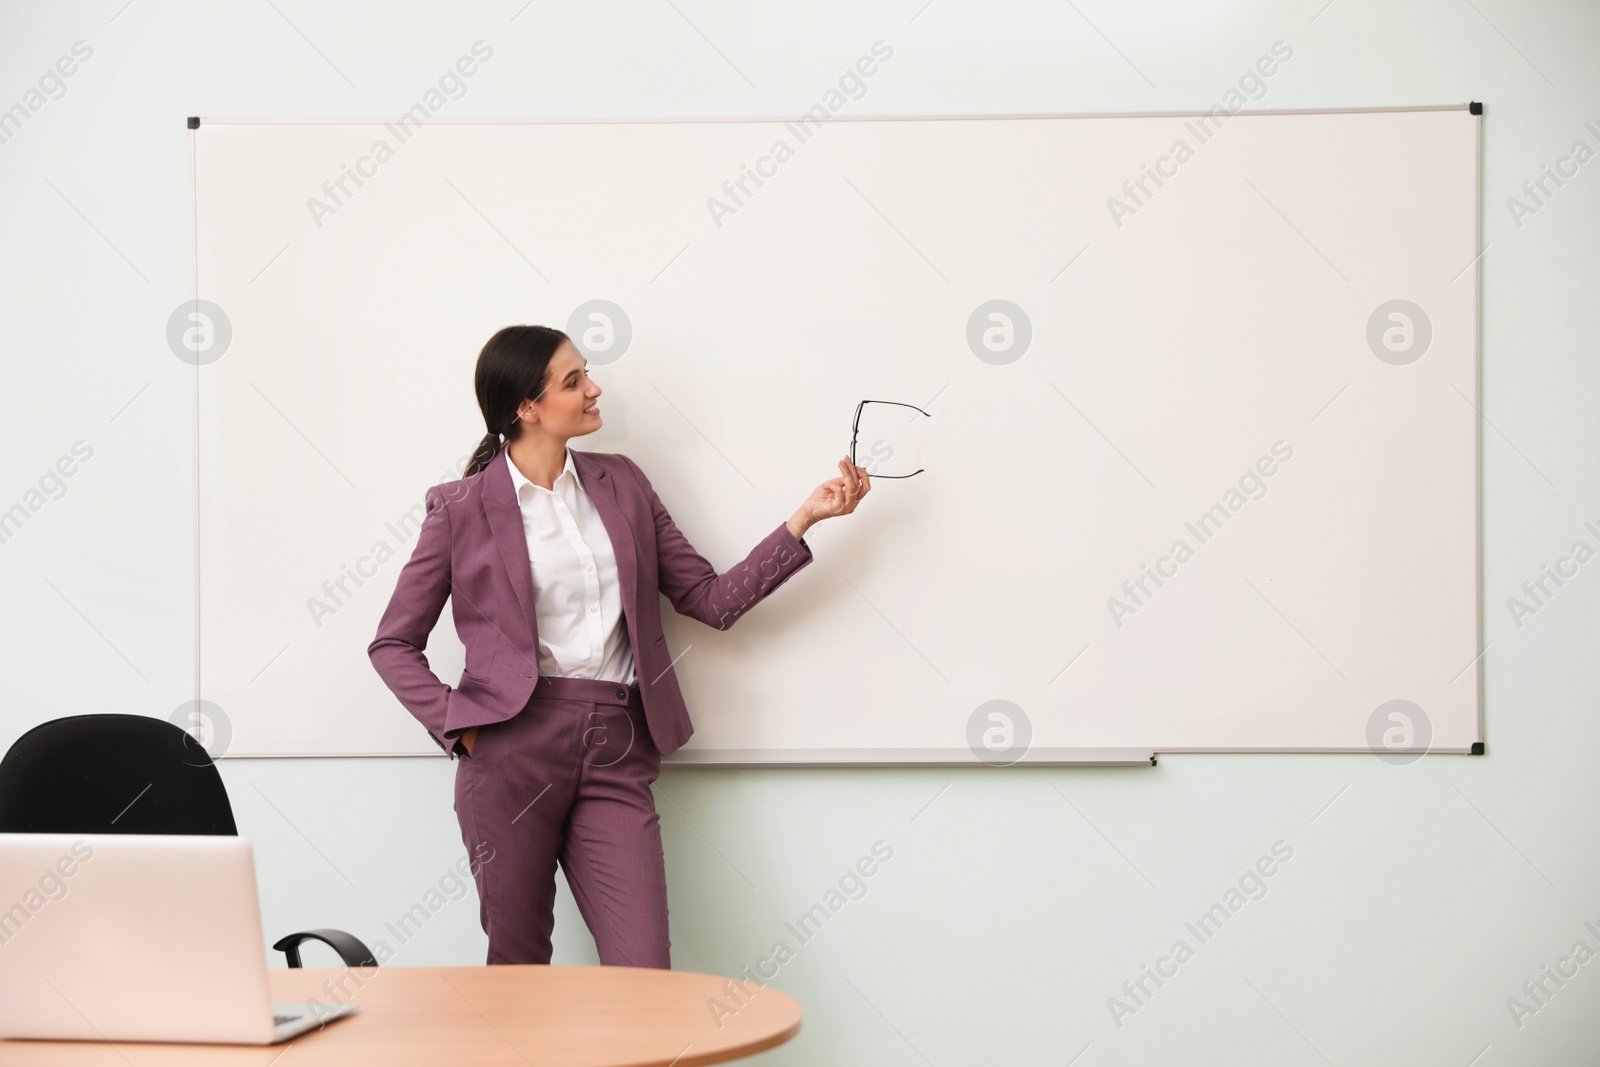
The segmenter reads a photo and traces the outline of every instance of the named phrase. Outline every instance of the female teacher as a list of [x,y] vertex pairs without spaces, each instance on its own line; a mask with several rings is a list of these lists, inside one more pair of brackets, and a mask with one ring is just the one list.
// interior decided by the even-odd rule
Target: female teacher
[[[665,593],[678,612],[724,630],[813,559],[802,535],[820,519],[851,513],[870,488],[870,477],[846,458],[840,476],[822,484],[738,564],[722,575],[688,543],[634,460],[620,454],[572,451],[568,441],[600,429],[599,388],[588,374],[587,362],[560,330],[519,324],[501,329],[482,349],[475,368],[475,393],[488,430],[461,478],[427,490],[425,521],[367,652],[383,681],[453,759],[458,755],[454,807],[474,869],[490,964],[550,963],[556,864],[561,866],[604,964],[670,968],[664,860],[652,789],[663,756],[679,748],[693,732],[664,636],[658,593]],[[465,651],[465,669],[454,689],[432,673],[423,650],[447,598]]]

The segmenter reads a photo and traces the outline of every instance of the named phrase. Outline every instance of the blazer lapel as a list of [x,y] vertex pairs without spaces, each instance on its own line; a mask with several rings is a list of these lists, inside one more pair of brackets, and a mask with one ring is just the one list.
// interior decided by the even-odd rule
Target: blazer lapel
[[531,566],[521,512],[508,466],[509,460],[503,447],[486,469],[485,510],[495,543],[518,603],[522,611],[532,643],[530,647],[536,652],[538,647]]
[[[615,480],[593,454],[571,449],[575,467],[584,490],[595,507],[610,538],[616,561],[623,595],[624,617],[631,622],[637,600],[637,551],[629,523],[618,500]],[[636,636],[630,632],[630,640],[636,640]]]

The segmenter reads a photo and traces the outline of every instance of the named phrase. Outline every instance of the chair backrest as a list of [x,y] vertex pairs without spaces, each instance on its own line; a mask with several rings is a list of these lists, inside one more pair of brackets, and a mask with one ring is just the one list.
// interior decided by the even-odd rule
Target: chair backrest
[[183,834],[237,835],[237,828],[222,779],[207,751],[187,732],[172,722],[148,716],[124,714],[86,714],[48,721],[20,736],[0,762],[0,832]]

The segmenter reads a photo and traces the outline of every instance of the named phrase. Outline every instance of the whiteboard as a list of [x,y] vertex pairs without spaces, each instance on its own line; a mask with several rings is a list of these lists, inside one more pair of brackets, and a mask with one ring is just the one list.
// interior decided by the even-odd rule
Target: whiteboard
[[[365,650],[412,546],[426,488],[457,477],[484,430],[471,387],[477,350],[502,325],[614,326],[587,351],[604,396],[605,428],[571,447],[629,454],[641,465],[692,544],[724,570],[837,471],[861,399],[911,403],[927,411],[915,478],[878,480],[857,513],[813,528],[814,562],[725,633],[667,611],[668,640],[697,734],[671,761],[709,764],[1143,762],[1159,751],[1368,751],[1397,706],[1433,751],[1464,752],[1481,740],[1478,291],[1480,118],[1465,107],[1154,115],[843,118],[807,127],[771,119],[385,123],[203,120],[192,130],[196,321],[175,322],[196,386],[198,693],[228,756],[441,754],[371,668]],[[432,668],[453,686],[463,659],[447,605],[426,651]],[[878,436],[859,455],[891,454],[900,442]]]

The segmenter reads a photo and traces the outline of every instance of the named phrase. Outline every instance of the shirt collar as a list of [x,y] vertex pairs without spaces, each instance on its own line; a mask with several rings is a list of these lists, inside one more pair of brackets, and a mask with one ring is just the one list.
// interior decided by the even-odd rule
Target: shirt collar
[[[514,463],[509,460],[509,447],[502,449],[505,462],[510,471],[515,494],[518,500],[522,499],[523,486],[541,489],[524,476]],[[564,467],[553,484],[552,489],[559,484],[562,478],[570,475],[574,484],[581,486],[576,470],[572,451],[569,447],[566,451],[566,459]]]

